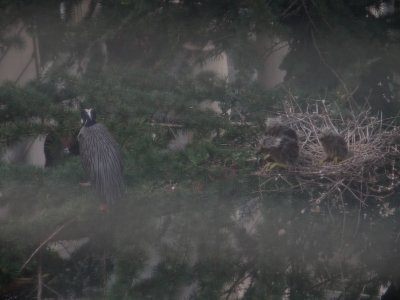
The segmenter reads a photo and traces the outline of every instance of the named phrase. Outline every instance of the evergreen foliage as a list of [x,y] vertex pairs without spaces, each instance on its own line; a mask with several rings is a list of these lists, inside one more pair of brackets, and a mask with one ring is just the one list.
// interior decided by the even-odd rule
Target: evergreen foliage
[[[93,20],[94,6],[84,22],[73,26],[66,23],[71,14],[68,10],[62,23],[55,14],[41,14],[42,9],[57,10],[57,5],[46,1],[15,2],[2,0],[0,25],[8,25],[16,16],[36,26],[43,43],[42,61],[47,61],[65,51],[66,59],[61,59],[38,80],[22,87],[9,82],[0,85],[0,146],[4,147],[23,137],[50,134],[56,138],[76,135],[79,129],[79,113],[70,109],[76,101],[83,107],[96,107],[99,121],[107,125],[121,146],[124,157],[127,195],[111,217],[98,212],[98,202],[93,191],[77,184],[84,176],[78,157],[62,154],[56,146],[52,151],[55,165],[44,169],[0,163],[0,295],[32,299],[38,266],[42,266],[46,283],[64,296],[117,299],[176,299],[184,295],[197,299],[233,299],[242,292],[242,299],[281,299],[286,292],[293,299],[320,299],[327,290],[341,291],[344,299],[356,299],[363,291],[375,296],[381,282],[398,274],[397,255],[399,224],[396,196],[377,207],[355,208],[344,199],[328,199],[316,210],[310,206],[306,194],[293,194],[286,184],[274,192],[252,173],[257,169],[254,152],[265,118],[285,105],[285,97],[293,97],[300,106],[315,98],[338,102],[338,108],[345,116],[350,105],[364,105],[370,87],[383,78],[382,87],[368,100],[373,109],[392,115],[397,114],[399,88],[395,79],[398,66],[398,41],[395,34],[398,24],[391,17],[372,21],[365,17],[365,7],[376,1],[205,1],[183,1],[179,5],[168,1],[102,1],[102,13]],[[288,41],[290,50],[280,68],[287,71],[284,84],[267,91],[250,78],[262,72],[265,60],[276,48],[265,49],[264,37],[269,35]],[[235,64],[235,78],[229,82],[207,72],[196,75],[190,72],[190,53],[183,47],[190,42],[196,49],[192,64],[201,63],[228,50]],[[89,242],[72,254],[70,260],[63,260],[46,246],[28,260],[41,243],[62,227],[53,240],[71,240],[89,236]],[[0,47],[23,46],[21,42],[0,30]],[[201,109],[203,101],[218,101],[222,112]],[[89,62],[85,72],[72,74],[74,63],[82,65],[86,58]],[[188,143],[172,150],[171,142],[185,135]],[[11,287],[25,277],[29,282],[17,292]],[[381,107],[382,97],[390,98],[391,103]],[[212,51],[200,50],[211,43]],[[106,44],[107,56],[100,48]]]

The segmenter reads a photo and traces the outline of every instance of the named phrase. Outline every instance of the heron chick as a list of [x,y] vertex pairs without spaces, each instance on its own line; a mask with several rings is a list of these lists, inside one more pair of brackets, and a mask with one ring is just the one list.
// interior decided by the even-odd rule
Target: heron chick
[[261,153],[266,154],[266,161],[272,163],[269,167],[271,169],[276,166],[287,167],[287,166],[295,163],[298,158],[299,154],[298,138],[296,132],[289,127],[279,122],[267,122],[265,134],[261,140],[259,149],[257,153],[259,154]]
[[326,159],[325,157],[324,162],[332,161],[337,162],[341,161],[347,158],[348,154],[348,150],[347,143],[341,135],[330,129],[324,129],[319,138],[320,141],[326,154]]
[[123,165],[121,153],[118,144],[109,131],[106,126],[100,123],[96,123],[96,113],[93,108],[81,110],[81,122],[82,126],[78,135],[78,139],[80,150],[80,155],[83,167],[92,185],[94,186],[97,193],[103,203],[105,202],[109,207],[123,196],[124,190],[123,169]]

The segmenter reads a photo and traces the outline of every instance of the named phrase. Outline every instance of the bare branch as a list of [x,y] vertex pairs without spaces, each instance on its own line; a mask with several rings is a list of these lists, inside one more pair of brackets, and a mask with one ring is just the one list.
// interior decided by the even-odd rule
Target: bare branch
[[59,227],[45,240],[39,245],[26,261],[22,266],[19,271],[20,272],[22,272],[36,254],[53,238],[68,225],[74,221],[74,219],[70,219]]

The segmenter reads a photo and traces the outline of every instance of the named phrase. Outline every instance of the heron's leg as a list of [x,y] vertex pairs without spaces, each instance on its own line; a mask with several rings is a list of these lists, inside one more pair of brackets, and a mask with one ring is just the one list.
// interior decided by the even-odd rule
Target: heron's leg
[[334,159],[332,157],[328,156],[327,156],[322,160],[320,161],[320,165],[324,164],[325,163],[330,162]]
[[271,163],[271,162],[267,160],[271,157],[270,156],[269,154],[266,154],[261,157],[261,158],[264,163],[261,168],[262,172],[267,172],[269,170],[269,166]]
[[109,211],[109,207],[107,203],[105,202],[101,202],[100,205],[99,210],[103,213],[107,214]]
[[274,162],[273,164],[272,162],[271,169],[272,170],[274,168],[284,168],[284,169],[288,168],[288,164],[278,162]]
[[283,163],[277,162],[268,162],[264,167],[264,171],[271,171],[276,168],[280,168],[287,169],[288,167],[288,165]]
[[333,160],[335,163],[339,163],[343,161],[344,159],[345,161],[345,157],[337,156],[335,156]]

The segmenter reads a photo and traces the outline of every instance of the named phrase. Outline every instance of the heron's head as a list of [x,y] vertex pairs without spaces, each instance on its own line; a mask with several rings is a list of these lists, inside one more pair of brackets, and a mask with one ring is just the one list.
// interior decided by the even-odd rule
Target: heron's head
[[281,145],[282,139],[281,137],[267,136],[265,136],[262,141],[262,148],[266,149],[267,150],[275,149],[279,147]]
[[326,143],[330,143],[335,140],[340,136],[337,132],[337,131],[331,128],[325,127],[327,128],[323,128],[320,135],[319,134],[319,139],[323,144]]
[[82,126],[89,127],[95,124],[96,124],[96,113],[94,109],[92,108],[88,108],[90,109],[85,109],[81,110],[81,122]]

